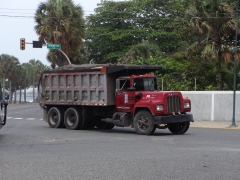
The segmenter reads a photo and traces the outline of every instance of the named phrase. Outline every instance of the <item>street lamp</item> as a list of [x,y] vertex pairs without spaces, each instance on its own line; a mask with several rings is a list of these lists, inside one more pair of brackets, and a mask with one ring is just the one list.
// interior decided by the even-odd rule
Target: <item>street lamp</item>
[[235,102],[236,98],[236,63],[237,47],[237,43],[238,27],[238,12],[239,0],[237,0],[236,5],[236,26],[235,41],[235,46],[234,51],[235,49],[234,62],[234,81],[233,92],[234,90],[233,97],[233,109],[232,124],[231,123],[230,127],[237,127],[236,123],[235,122],[235,108],[236,100]]

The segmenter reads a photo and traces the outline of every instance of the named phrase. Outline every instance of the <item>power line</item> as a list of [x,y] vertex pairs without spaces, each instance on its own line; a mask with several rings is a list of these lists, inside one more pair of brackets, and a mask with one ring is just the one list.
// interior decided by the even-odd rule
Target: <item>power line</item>
[[[4,10],[21,10],[19,11],[26,10],[32,10],[36,11],[36,9],[19,9],[5,8],[0,8],[1,11],[1,9]],[[215,14],[213,15],[217,14],[221,15],[222,14],[230,14],[227,12],[218,13],[220,12],[216,13],[208,13],[211,14]],[[205,14],[205,12],[197,12],[197,14]],[[86,12],[96,12],[94,11],[83,11]],[[108,12],[111,13],[116,13],[116,11],[112,11],[114,12]],[[236,13],[233,13],[233,15],[236,15]],[[122,12],[117,12],[120,13]],[[122,13],[124,13],[123,11]]]
[[0,8],[0,9],[7,10],[37,10],[35,9],[17,9],[5,8]]
[[[144,17],[132,18],[120,18],[122,17],[116,18],[101,18],[101,17],[99,18],[97,17],[91,19],[111,20],[135,20],[144,19],[148,20],[161,19],[172,19],[168,17],[163,17],[159,16],[159,18],[148,18]],[[187,19],[196,18],[194,19],[201,18],[216,19],[224,19],[235,18],[230,16],[226,17],[199,17],[195,16],[197,17],[185,18],[179,18],[182,19]],[[0,13],[0,17],[4,17],[15,18],[19,17],[24,18],[32,18],[36,16],[31,16],[15,15],[5,15],[7,14],[3,15],[5,14],[1,15]],[[46,17],[49,18],[57,18],[55,17]],[[72,18],[65,18],[68,19],[74,19]]]
[[0,12],[1,14],[5,13],[10,14],[16,14],[14,13],[19,14],[34,14],[32,13],[28,12],[30,13],[24,12]]
[[13,18],[33,18],[35,16],[21,16],[13,15],[15,16],[7,15],[0,15],[0,17],[5,17],[10,18],[8,17]]
[[[26,10],[31,10],[36,11],[36,9],[18,9],[4,8],[0,8],[0,10],[12,10],[10,11],[15,10],[21,10],[19,11]],[[86,12],[95,12],[93,11],[83,11]]]

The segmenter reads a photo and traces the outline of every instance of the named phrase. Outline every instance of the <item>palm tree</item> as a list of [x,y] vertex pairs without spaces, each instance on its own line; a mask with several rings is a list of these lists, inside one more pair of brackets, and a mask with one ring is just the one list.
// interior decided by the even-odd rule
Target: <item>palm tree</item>
[[33,69],[31,64],[29,63],[24,63],[23,62],[22,67],[24,71],[24,73],[23,71],[25,77],[24,80],[25,84],[24,91],[24,102],[26,102],[26,88],[27,88],[31,85],[32,81],[33,73],[32,74],[32,69]]
[[186,12],[186,17],[183,19],[177,19],[177,25],[180,21],[181,25],[180,31],[184,32],[184,37],[188,37],[188,39],[193,44],[189,47],[188,51],[189,59],[194,58],[193,54],[197,52],[201,52],[201,56],[203,59],[215,62],[217,82],[218,91],[223,89],[222,72],[222,64],[227,61],[233,60],[231,53],[231,50],[233,47],[232,41],[234,40],[232,37],[236,30],[235,9],[234,5],[232,1],[226,0],[194,0],[188,3],[189,7]]
[[31,70],[32,68],[31,74],[32,78],[31,79],[31,83],[33,87],[33,101],[34,103],[35,95],[35,91],[36,83],[38,80],[39,75],[40,71],[39,73],[39,68],[40,64],[42,64],[39,60],[31,59],[33,60],[29,60],[30,66],[31,64]]
[[42,64],[41,61],[33,59],[28,61],[30,62],[29,63],[31,67],[30,66],[31,71],[30,69],[29,73],[31,77],[31,80],[30,80],[33,87],[33,103],[35,99],[35,88],[43,71],[47,69],[49,69],[49,67],[45,65]]
[[[84,31],[85,29],[84,25],[83,12],[82,8],[78,5],[73,4],[72,0],[49,0],[46,2],[42,3],[39,5],[35,15],[35,20],[37,24],[35,27],[35,31],[39,36],[39,40],[46,43],[61,44],[62,50],[69,58],[72,63],[74,63],[74,57],[78,55],[80,51],[79,50],[82,44],[82,39],[84,35]],[[68,64],[63,55],[58,51],[51,50],[47,56],[48,60],[52,63],[52,67],[56,65],[60,66],[64,64]]]
[[[4,82],[3,86],[5,86],[5,79],[8,79],[9,85],[7,88],[10,92],[10,96],[9,100],[11,103],[12,99],[13,90],[12,87],[12,82],[16,81],[16,80],[18,76],[18,68],[20,64],[18,59],[16,57],[8,55],[9,54],[2,54],[0,57],[0,62],[1,60],[0,66],[1,66],[0,70],[0,74],[3,78],[4,79],[3,84]],[[14,82],[13,84],[15,84]]]
[[10,97],[11,100],[9,101],[12,102],[12,97],[13,91],[12,86],[12,82],[16,81],[16,80],[18,77],[18,75],[20,71],[20,65],[21,67],[19,60],[16,58],[12,56],[12,61],[8,64],[10,64],[9,74],[8,75],[9,81]]

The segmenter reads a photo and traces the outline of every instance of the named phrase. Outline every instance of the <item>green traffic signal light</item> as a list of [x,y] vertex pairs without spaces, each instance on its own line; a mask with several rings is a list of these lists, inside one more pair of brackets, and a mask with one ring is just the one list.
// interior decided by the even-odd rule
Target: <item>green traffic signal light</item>
[[21,50],[25,50],[25,38],[21,38],[20,41],[20,48]]

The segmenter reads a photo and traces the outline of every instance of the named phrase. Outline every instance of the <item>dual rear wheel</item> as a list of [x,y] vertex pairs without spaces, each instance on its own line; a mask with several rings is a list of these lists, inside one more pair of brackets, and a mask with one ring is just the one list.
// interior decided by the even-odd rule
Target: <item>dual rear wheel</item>
[[81,111],[76,110],[78,109],[72,108],[68,108],[64,115],[64,123],[67,129],[75,130],[78,129],[82,129],[82,128],[84,124],[84,119],[83,119]]
[[63,110],[59,108],[56,107],[52,107],[48,112],[47,117],[49,126],[53,128],[60,128],[64,126],[64,119]]
[[96,124],[92,124],[95,122],[93,122],[89,124],[85,122],[83,116],[82,111],[76,108],[68,108],[65,113],[64,110],[58,107],[52,107],[48,112],[47,119],[48,117],[48,123],[50,127],[55,128],[60,128],[65,126],[68,129],[74,130],[78,129],[82,129],[95,126],[99,129],[112,129],[115,125],[111,123],[107,123],[99,120]]
[[83,126],[84,122],[81,111],[79,111],[75,108],[68,108],[64,114],[64,111],[60,108],[56,107],[52,107],[48,112],[48,113],[47,117],[49,126],[53,128],[60,128],[66,126],[67,129],[75,130],[76,129],[81,129]]

